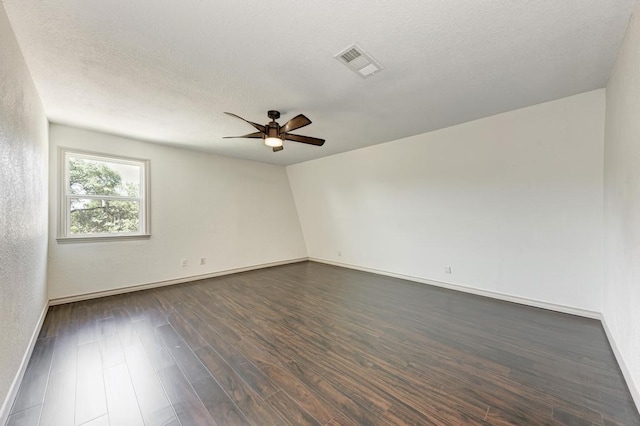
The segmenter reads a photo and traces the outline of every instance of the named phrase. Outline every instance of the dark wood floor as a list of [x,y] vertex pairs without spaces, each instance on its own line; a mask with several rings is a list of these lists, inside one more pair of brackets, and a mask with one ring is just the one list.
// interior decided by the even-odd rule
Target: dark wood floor
[[265,425],[288,424],[344,425],[367,424],[509,424],[624,425],[640,424],[640,420],[599,322],[346,269],[307,262],[50,308],[9,420],[9,425]]

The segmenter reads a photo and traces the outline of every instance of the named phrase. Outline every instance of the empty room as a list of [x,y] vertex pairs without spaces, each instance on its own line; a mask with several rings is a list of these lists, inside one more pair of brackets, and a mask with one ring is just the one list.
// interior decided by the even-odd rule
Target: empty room
[[173,425],[640,425],[640,3],[636,0],[481,0],[370,2],[298,1],[2,0],[0,12],[0,425],[120,426]]

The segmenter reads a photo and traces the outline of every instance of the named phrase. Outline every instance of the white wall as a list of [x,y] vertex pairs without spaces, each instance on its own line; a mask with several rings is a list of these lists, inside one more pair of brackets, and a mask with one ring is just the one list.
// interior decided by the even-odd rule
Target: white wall
[[[308,251],[310,257],[426,279],[591,311],[600,311],[602,212],[602,174],[605,91],[595,91],[502,114],[429,133],[287,167]],[[452,266],[453,274],[445,274],[444,266]]]
[[632,18],[613,72],[607,87],[607,103],[604,163],[604,260],[603,313],[605,322],[622,358],[623,369],[627,374],[627,380],[636,403],[640,408],[640,4]]
[[47,220],[47,122],[41,103],[2,5],[0,3],[0,325],[0,424],[4,424],[11,400],[9,393],[13,382],[20,369],[22,360],[29,347],[31,339],[47,301],[46,280]]
[[[306,250],[286,173],[283,167],[172,148],[75,128],[52,124],[50,128],[50,189],[49,294],[52,299],[188,277],[245,267],[306,257]],[[151,240],[88,243],[59,244],[56,240],[58,206],[58,147],[68,147],[147,159],[151,161]],[[188,260],[188,267],[180,267],[182,257]],[[200,256],[207,257],[206,265],[199,265]]]

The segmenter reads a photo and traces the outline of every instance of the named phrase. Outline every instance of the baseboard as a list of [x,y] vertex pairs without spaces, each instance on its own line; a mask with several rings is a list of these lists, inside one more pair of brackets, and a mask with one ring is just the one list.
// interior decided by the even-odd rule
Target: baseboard
[[625,380],[630,393],[639,412],[640,412],[640,388],[636,385],[619,348],[613,335],[607,323],[605,315],[603,313],[601,321],[602,325],[611,347]]
[[39,319],[33,332],[26,351],[23,357],[18,371],[15,376],[0,410],[0,425],[6,424],[11,409],[17,395],[34,348],[45,319],[49,304],[45,303]]
[[244,267],[225,270],[209,273],[156,282],[148,283],[108,290],[81,294],[52,299],[48,302],[50,306],[115,295],[161,287],[188,282],[211,278],[254,270],[306,261],[309,259],[304,257],[280,261],[260,264]]
[[544,309],[573,315],[600,320],[602,315],[599,312],[587,310],[575,307],[551,303],[533,299],[520,297],[498,292],[483,290],[471,287],[413,276],[350,264],[319,258],[309,257],[309,260],[341,267],[363,271],[425,284],[449,289],[477,295],[510,302]]

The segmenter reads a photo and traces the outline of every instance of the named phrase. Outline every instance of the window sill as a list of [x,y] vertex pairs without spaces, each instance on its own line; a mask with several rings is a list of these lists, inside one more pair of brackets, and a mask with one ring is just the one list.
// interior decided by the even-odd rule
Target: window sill
[[59,237],[56,239],[59,244],[78,243],[105,242],[119,241],[140,240],[146,240],[150,239],[151,235],[149,234],[137,234],[135,235],[120,235],[98,236],[67,237]]

